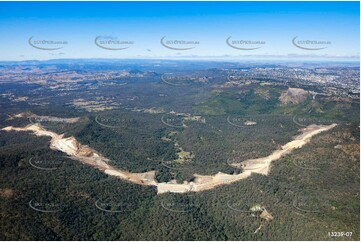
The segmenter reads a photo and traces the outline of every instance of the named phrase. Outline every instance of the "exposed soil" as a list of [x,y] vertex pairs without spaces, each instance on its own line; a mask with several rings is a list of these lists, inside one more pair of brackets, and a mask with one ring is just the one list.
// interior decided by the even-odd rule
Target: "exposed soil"
[[290,153],[295,149],[303,146],[309,142],[313,136],[336,127],[336,124],[326,125],[311,125],[300,130],[301,134],[296,136],[294,140],[289,142],[268,156],[260,158],[247,160],[237,164],[231,164],[236,167],[242,167],[244,171],[236,175],[231,175],[220,172],[212,176],[194,174],[195,178],[194,182],[183,182],[183,184],[179,184],[172,181],[159,183],[155,178],[155,171],[151,171],[143,173],[133,173],[115,168],[108,164],[109,160],[88,146],[80,144],[74,137],[65,138],[61,135],[45,129],[39,124],[34,124],[21,128],[11,126],[1,129],[5,131],[30,131],[39,136],[47,136],[51,137],[50,148],[56,150],[64,152],[71,158],[102,171],[108,175],[115,176],[121,179],[141,185],[157,186],[158,194],[168,192],[174,193],[195,192],[211,189],[218,186],[229,184],[247,178],[253,173],[257,173],[267,175],[270,169],[272,162]]
[[288,90],[282,93],[279,99],[284,104],[292,103],[293,104],[298,104],[306,100],[309,94],[309,92],[304,90],[305,89],[297,88],[289,88]]

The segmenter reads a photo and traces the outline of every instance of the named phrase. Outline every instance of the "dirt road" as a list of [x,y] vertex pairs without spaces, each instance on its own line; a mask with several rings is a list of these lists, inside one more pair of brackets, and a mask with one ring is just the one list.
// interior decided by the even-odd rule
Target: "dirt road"
[[151,171],[143,173],[133,173],[115,168],[108,164],[109,160],[88,146],[80,144],[74,137],[65,138],[61,135],[45,129],[39,124],[34,124],[21,128],[11,126],[1,129],[4,131],[28,131],[32,132],[37,136],[47,136],[51,137],[50,148],[56,150],[63,152],[73,159],[97,169],[109,175],[141,185],[156,186],[159,194],[167,192],[176,193],[182,193],[191,191],[196,192],[211,189],[218,186],[229,184],[247,178],[253,173],[257,173],[267,175],[270,169],[272,161],[277,160],[290,153],[295,149],[303,146],[309,142],[313,136],[336,127],[336,124],[326,125],[311,125],[300,130],[301,134],[296,136],[294,140],[289,142],[268,156],[260,158],[247,160],[237,164],[231,164],[236,167],[242,167],[244,171],[240,174],[236,175],[231,175],[220,172],[212,176],[194,174],[195,178],[194,182],[184,182],[180,184],[174,182],[160,183],[155,179],[155,171]]

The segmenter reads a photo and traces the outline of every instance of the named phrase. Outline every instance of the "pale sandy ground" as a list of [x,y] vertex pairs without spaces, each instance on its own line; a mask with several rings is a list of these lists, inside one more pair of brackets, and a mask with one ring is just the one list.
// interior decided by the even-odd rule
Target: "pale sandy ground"
[[141,185],[157,186],[158,194],[168,192],[174,193],[195,192],[211,189],[218,186],[229,184],[247,178],[253,173],[268,175],[272,162],[290,153],[295,149],[303,146],[309,142],[313,136],[336,127],[336,124],[326,125],[311,125],[300,130],[301,134],[296,136],[294,140],[289,142],[268,156],[255,159],[250,159],[237,164],[232,164],[234,167],[243,167],[243,172],[236,175],[225,174],[220,172],[212,176],[194,174],[195,178],[194,182],[186,182],[179,184],[173,181],[165,183],[158,183],[155,178],[155,171],[151,171],[143,173],[133,173],[115,168],[108,164],[109,160],[88,146],[80,144],[74,137],[65,138],[61,135],[55,133],[44,129],[40,124],[34,124],[21,128],[17,128],[11,126],[1,129],[5,131],[30,131],[39,136],[47,136],[51,137],[50,148],[64,152],[71,158],[100,170],[109,175]]
[[280,101],[284,104],[290,103],[297,104],[302,102],[306,100],[309,93],[309,92],[303,89],[299,88],[289,88],[287,91],[283,92],[279,98]]
[[79,117],[73,118],[62,118],[50,116],[41,116],[33,114],[30,112],[24,112],[11,116],[9,115],[8,121],[9,120],[11,120],[15,118],[28,118],[32,124],[39,122],[37,121],[52,122],[73,123],[75,123],[79,121],[80,119]]

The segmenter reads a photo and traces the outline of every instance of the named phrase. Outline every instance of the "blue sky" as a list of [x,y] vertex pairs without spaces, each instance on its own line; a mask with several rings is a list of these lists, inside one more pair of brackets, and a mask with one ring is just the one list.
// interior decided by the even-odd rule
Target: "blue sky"
[[[293,57],[306,58],[313,56],[336,58],[346,58],[359,55],[360,15],[359,2],[0,2],[0,60],[16,60],[70,58],[231,58],[251,58],[255,56],[261,58],[289,58]],[[98,47],[94,42],[97,35],[106,40],[111,37],[115,40],[132,42],[126,50],[111,50]],[[160,45],[160,39],[165,36],[165,40],[184,40],[198,42],[185,47],[195,47],[189,50],[174,50]],[[310,47],[328,47],[320,50],[306,50],[292,45],[292,39],[297,36],[297,40],[329,41],[328,45],[322,44]],[[246,45],[246,47],[261,47],[254,50],[240,50],[226,45],[226,39],[232,35],[232,40],[260,41],[264,44]],[[37,45],[41,47],[63,47],[58,50],[45,50],[32,47],[28,42],[30,37],[36,40],[66,41],[64,45]]]

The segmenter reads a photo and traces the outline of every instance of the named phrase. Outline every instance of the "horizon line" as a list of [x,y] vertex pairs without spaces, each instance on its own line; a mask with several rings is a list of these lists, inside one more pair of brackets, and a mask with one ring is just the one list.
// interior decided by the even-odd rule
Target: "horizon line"
[[[14,60],[0,60],[0,62],[27,62],[34,61],[38,62],[55,61],[78,60],[140,60],[160,60],[183,61],[232,61],[230,62],[237,61],[317,61],[317,62],[321,61],[344,62],[342,61],[351,62],[356,62],[360,63],[360,56],[308,56],[296,55],[291,57],[289,56],[256,56],[234,57],[217,56],[213,57],[204,57],[200,56],[194,57],[158,57],[136,57],[114,58],[90,57],[68,58],[60,58],[38,59]],[[265,58],[267,59],[260,59]]]

